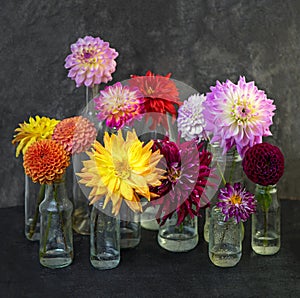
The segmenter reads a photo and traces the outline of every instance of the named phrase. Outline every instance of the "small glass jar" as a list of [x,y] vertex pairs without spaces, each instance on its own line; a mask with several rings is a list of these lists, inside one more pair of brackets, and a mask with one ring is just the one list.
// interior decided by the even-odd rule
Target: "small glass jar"
[[41,220],[40,241],[39,256],[41,264],[46,267],[53,268],[60,268],[65,267],[71,264],[73,259],[73,246],[72,223],[72,214],[73,206],[70,200],[68,199],[64,180],[63,180],[46,186],[45,197],[39,208]]
[[28,240],[33,241],[39,241],[40,237],[40,222],[39,205],[43,200],[45,196],[45,186],[38,183],[33,183],[30,177],[25,174],[25,205],[24,203],[25,209],[25,235]]
[[158,242],[161,247],[169,251],[174,252],[186,252],[191,250],[197,246],[198,240],[198,221],[196,216],[192,217],[188,214],[185,218],[183,222],[177,225],[177,221],[178,217],[175,211],[171,218],[166,220],[165,224],[159,227],[158,238]]
[[251,246],[255,253],[262,255],[272,255],[276,253],[280,250],[281,241],[280,230],[280,202],[278,199],[276,185],[263,186],[256,184],[255,197],[258,202],[257,204],[256,213],[252,214],[252,221]]
[[123,202],[120,209],[120,245],[121,249],[133,248],[137,246],[140,242],[141,238],[141,214],[133,211],[129,208],[125,202]]
[[[243,183],[244,177],[242,165],[242,159],[237,152],[235,148],[229,150],[223,157],[222,153],[223,149],[219,146],[218,142],[211,145],[210,149],[213,155],[212,166],[213,168],[217,168],[215,174],[221,176],[220,184],[219,188],[211,200],[211,206],[215,205],[218,200],[219,189],[224,187],[224,182],[227,182],[233,184],[238,182]],[[209,233],[210,229],[209,227],[212,207],[206,208],[205,213],[204,236],[205,241],[208,243],[209,241]]]
[[219,208],[218,209],[215,205],[212,209],[210,220],[209,253],[209,258],[213,264],[219,267],[232,267],[236,265],[240,260],[242,255],[242,227],[241,222],[236,224],[235,219],[231,218],[226,222],[224,220],[224,215]]
[[107,205],[103,211],[103,199],[93,204],[93,207],[91,212],[90,229],[90,261],[93,267],[97,269],[102,270],[111,269],[117,267],[120,261],[120,224],[119,215],[115,216],[111,213],[112,208],[112,204],[110,201]]

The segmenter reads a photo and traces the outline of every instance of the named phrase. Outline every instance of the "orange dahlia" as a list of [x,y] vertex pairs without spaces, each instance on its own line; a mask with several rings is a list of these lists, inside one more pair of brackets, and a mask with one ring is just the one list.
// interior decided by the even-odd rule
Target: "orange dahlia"
[[32,178],[33,183],[39,182],[41,184],[50,184],[58,180],[60,180],[66,169],[70,163],[70,157],[64,149],[62,145],[53,140],[45,139],[47,140],[41,140],[34,143],[28,148],[24,156],[24,160],[23,164],[26,175]]
[[77,116],[69,118],[63,120],[56,126],[53,134],[52,139],[63,145],[64,149],[70,154],[74,154],[84,152],[91,148],[91,144],[95,141],[97,132],[95,127],[93,123],[88,120],[88,119],[81,116]]

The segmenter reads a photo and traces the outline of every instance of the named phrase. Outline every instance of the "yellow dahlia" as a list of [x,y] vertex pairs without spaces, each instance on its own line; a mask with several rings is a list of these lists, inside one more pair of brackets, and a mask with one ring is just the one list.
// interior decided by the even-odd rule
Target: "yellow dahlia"
[[33,183],[39,182],[41,184],[50,184],[58,180],[60,180],[66,169],[70,163],[70,158],[68,154],[64,149],[62,145],[53,140],[47,140],[40,140],[32,144],[28,149],[24,155],[24,160],[23,164],[26,175],[32,178]]
[[159,150],[152,152],[151,148],[153,144],[153,140],[144,146],[137,136],[135,131],[127,133],[126,140],[123,139],[122,133],[120,130],[117,135],[112,134],[111,136],[106,132],[104,138],[104,147],[97,140],[93,145],[92,152],[88,152],[89,160],[83,162],[84,168],[77,175],[81,178],[80,183],[92,188],[89,197],[92,205],[105,195],[104,208],[110,200],[113,206],[112,213],[118,215],[123,199],[133,211],[138,212],[142,211],[139,195],[149,200],[157,195],[149,192],[149,186],[159,186],[161,183],[162,175],[165,171],[155,167],[162,157]]
[[93,123],[86,118],[79,116],[74,116],[76,117],[67,118],[63,120],[55,127],[52,138],[62,145],[66,151],[70,154],[74,154],[84,152],[91,148],[91,144],[95,141],[97,133],[96,129]]
[[22,150],[23,155],[24,155],[29,146],[35,142],[39,140],[46,139],[51,139],[55,127],[59,122],[59,120],[51,119],[47,117],[43,117],[35,116],[35,119],[32,117],[29,118],[29,123],[24,122],[24,123],[19,124],[19,127],[15,129],[16,135],[14,135],[14,139],[12,140],[12,144],[19,143],[16,150],[16,156],[17,158]]

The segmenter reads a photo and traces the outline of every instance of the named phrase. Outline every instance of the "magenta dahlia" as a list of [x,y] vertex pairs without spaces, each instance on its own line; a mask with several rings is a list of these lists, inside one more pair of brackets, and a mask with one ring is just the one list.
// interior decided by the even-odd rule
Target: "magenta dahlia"
[[282,153],[278,147],[267,143],[260,143],[262,144],[257,144],[247,150],[242,162],[243,168],[245,173],[250,180],[255,183],[264,186],[272,185],[276,184],[284,173],[284,157]]
[[249,192],[239,183],[235,183],[233,186],[227,183],[224,188],[220,189],[219,197],[219,202],[217,202],[216,206],[221,209],[222,212],[225,216],[224,220],[227,221],[228,219],[233,217],[238,224],[241,221],[246,221],[252,213],[256,212],[256,203],[255,196]]
[[76,81],[76,88],[84,85],[88,87],[92,87],[103,82],[104,84],[113,79],[111,75],[114,71],[115,73],[116,65],[115,59],[117,58],[118,54],[115,49],[109,47],[109,43],[104,41],[98,37],[86,36],[87,37],[77,39],[77,42],[71,45],[71,54],[68,55],[65,60],[65,68],[69,70],[68,77]]
[[198,144],[193,140],[179,144],[169,141],[167,137],[163,140],[156,140],[152,148],[154,150],[159,149],[161,153],[164,157],[158,166],[166,171],[165,178],[160,186],[150,188],[151,192],[156,194],[159,198],[150,202],[150,204],[160,206],[157,214],[158,222],[162,225],[176,212],[178,216],[177,224],[182,223],[185,217],[189,214],[192,218],[199,215],[200,209],[206,207],[209,201],[205,193],[205,186],[209,183],[208,179],[211,173],[210,165],[212,158],[212,154],[204,149],[203,143]]
[[129,124],[132,120],[138,118],[143,111],[143,97],[138,89],[132,87],[124,86],[119,82],[111,86],[107,86],[103,91],[100,91],[100,95],[94,99],[95,104],[95,108],[98,112],[97,117],[100,121],[105,120],[108,127],[119,129],[123,127],[125,124]]
[[239,154],[243,157],[246,150],[254,145],[262,142],[262,137],[271,135],[269,128],[272,123],[273,112],[276,108],[272,100],[268,99],[264,91],[258,89],[253,82],[246,82],[245,77],[240,77],[238,83],[234,84],[229,80],[224,83],[217,82],[216,86],[210,88],[212,91],[206,94],[206,101],[203,103],[204,107],[204,115],[206,122],[206,130],[213,134],[212,142],[219,142],[225,153],[235,145]]

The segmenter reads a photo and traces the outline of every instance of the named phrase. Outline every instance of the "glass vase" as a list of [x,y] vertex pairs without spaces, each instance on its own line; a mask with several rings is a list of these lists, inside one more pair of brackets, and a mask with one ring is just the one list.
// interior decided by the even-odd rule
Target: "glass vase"
[[178,217],[175,211],[171,218],[166,220],[165,224],[159,227],[158,238],[158,242],[161,247],[169,251],[174,252],[186,252],[191,250],[197,246],[198,240],[198,221],[196,216],[192,218],[188,213],[183,222],[178,225],[177,222]]
[[209,240],[209,235],[210,227],[209,229],[211,213],[212,208],[218,200],[219,189],[224,187],[226,182],[233,184],[238,182],[243,183],[243,176],[242,159],[235,149],[232,149],[228,151],[225,157],[222,154],[222,148],[218,145],[220,144],[216,143],[211,145],[211,150],[213,154],[213,158],[212,163],[215,164],[216,170],[216,175],[222,175],[221,182],[218,190],[215,194],[211,200],[211,207],[205,209],[204,238],[208,244]]
[[[148,230],[157,231],[159,230],[159,225],[156,219],[157,211],[158,213],[159,206],[150,206],[146,208],[141,215],[141,227]],[[147,205],[147,202],[146,203]]]
[[73,207],[71,202],[68,198],[64,181],[60,181],[46,186],[45,193],[45,197],[39,208],[41,220],[40,241],[39,256],[40,262],[43,266],[51,268],[60,268],[65,267],[71,264],[73,259],[73,246],[72,223],[72,213]]
[[236,265],[240,260],[242,255],[242,227],[241,223],[236,223],[234,219],[230,218],[226,223],[224,220],[224,214],[215,205],[212,209],[210,220],[209,245],[209,257],[211,261],[215,266],[222,267],[232,267]]
[[39,206],[44,198],[45,194],[45,185],[41,185],[38,183],[33,183],[30,177],[25,174],[25,202],[24,206],[25,216],[25,235],[28,240],[33,241],[38,241],[40,238],[40,221]]
[[141,238],[141,217],[140,213],[136,213],[129,208],[126,203],[123,202],[120,209],[120,245],[121,249],[124,249],[136,247],[140,242]]
[[93,267],[97,269],[102,270],[111,269],[117,267],[120,261],[120,221],[119,216],[114,216],[111,212],[112,206],[111,202],[107,204],[104,212],[103,207],[103,200],[99,200],[94,204],[91,212],[90,229],[90,261]]
[[255,253],[262,255],[272,255],[278,252],[280,249],[281,242],[280,238],[280,202],[278,198],[277,193],[276,185],[267,186],[263,186],[256,184],[255,197],[257,201],[257,206],[256,213],[252,214],[252,221],[251,246]]
[[73,177],[73,199],[74,211],[72,216],[73,228],[76,233],[83,235],[89,235],[90,233],[90,222],[91,208],[92,208],[89,204],[89,202],[86,196],[80,187],[74,172]]

